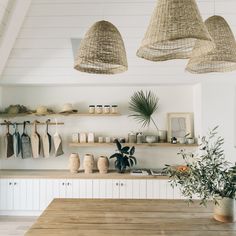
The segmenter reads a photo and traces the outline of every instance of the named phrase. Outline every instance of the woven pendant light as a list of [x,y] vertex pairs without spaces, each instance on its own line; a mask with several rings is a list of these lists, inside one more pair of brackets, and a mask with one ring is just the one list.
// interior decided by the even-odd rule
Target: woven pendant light
[[148,28],[140,47],[137,52],[137,56],[152,61],[161,61],[173,59],[178,59],[189,58],[192,50],[195,44],[196,38],[202,41],[204,46],[196,50],[197,55],[203,52],[207,52],[214,48],[214,44],[202,19],[195,0],[159,0],[151,18]]
[[[226,72],[236,70],[236,44],[234,36],[229,26],[225,20],[220,16],[213,16],[208,18],[205,23],[215,43],[216,47],[212,51],[200,56],[193,49],[192,55],[187,66],[186,70],[192,73],[198,73],[221,72]],[[201,42],[197,41],[196,43],[196,47],[201,47]]]
[[81,42],[75,61],[74,69],[84,72],[99,74],[114,74],[126,71],[128,68],[125,47],[121,35],[118,30],[114,25],[107,21],[99,21],[92,25],[92,26],[87,32]]

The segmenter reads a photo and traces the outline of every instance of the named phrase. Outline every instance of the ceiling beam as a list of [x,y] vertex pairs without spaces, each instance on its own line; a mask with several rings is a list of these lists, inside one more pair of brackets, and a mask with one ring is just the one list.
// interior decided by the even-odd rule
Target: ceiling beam
[[1,75],[7,62],[9,56],[14,45],[15,41],[23,23],[25,17],[28,11],[29,7],[31,3],[31,0],[15,0],[15,3],[11,11],[11,15],[8,20],[7,25],[2,36],[0,46],[0,75]]

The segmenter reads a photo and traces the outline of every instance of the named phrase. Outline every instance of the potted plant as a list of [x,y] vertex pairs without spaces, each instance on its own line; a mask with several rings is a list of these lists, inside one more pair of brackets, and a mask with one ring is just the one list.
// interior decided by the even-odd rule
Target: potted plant
[[202,142],[199,149],[200,153],[187,153],[182,149],[179,154],[183,159],[186,165],[179,168],[174,168],[168,165],[167,164],[165,169],[170,175],[170,181],[172,186],[179,186],[181,193],[191,201],[192,201],[194,195],[201,199],[200,204],[206,205],[208,200],[214,200],[214,218],[219,221],[226,222],[234,222],[234,204],[236,188],[235,179],[235,175],[236,165],[233,165],[225,160],[223,148],[224,139],[217,135],[217,126],[206,136],[202,137]]
[[126,167],[130,167],[129,168],[133,166],[137,163],[136,159],[133,155],[135,151],[135,147],[134,146],[130,147],[126,146],[122,147],[121,143],[116,139],[115,141],[117,148],[117,152],[110,156],[110,159],[115,158],[116,158],[115,163],[115,167],[118,173],[124,173],[126,169]]

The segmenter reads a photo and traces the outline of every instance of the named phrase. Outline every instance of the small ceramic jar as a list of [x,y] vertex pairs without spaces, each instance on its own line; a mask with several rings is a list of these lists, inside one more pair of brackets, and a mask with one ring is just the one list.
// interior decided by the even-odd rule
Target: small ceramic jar
[[80,135],[79,133],[80,143],[86,143],[87,141],[87,137],[86,133],[80,133]]
[[143,143],[144,136],[140,131],[137,135],[137,144],[139,144]]
[[110,112],[110,105],[104,105],[103,112],[105,114],[109,114]]
[[110,143],[111,142],[111,138],[109,137],[105,137],[105,141],[106,143]]
[[89,112],[90,114],[94,114],[95,112],[95,105],[89,105]]
[[103,113],[103,106],[101,105],[97,105],[96,108],[96,113],[99,114]]
[[79,141],[79,134],[77,133],[73,133],[72,136],[72,142],[74,143],[78,143]]
[[109,166],[109,161],[107,157],[105,156],[100,156],[98,159],[97,165],[99,172],[99,173],[104,174],[106,174],[108,172]]
[[112,105],[111,108],[111,113],[114,114],[118,113],[118,105]]
[[77,153],[71,153],[71,154],[69,158],[69,168],[71,173],[77,173],[79,169],[80,165],[80,161],[79,156]]
[[154,135],[147,135],[146,138],[145,138],[147,143],[155,143],[156,141],[156,136]]
[[158,130],[158,136],[161,143],[167,142],[167,131],[165,130]]
[[83,162],[84,170],[85,174],[89,174],[93,172],[94,160],[94,158],[92,154],[85,154]]
[[98,137],[98,143],[103,143],[104,142],[104,138],[102,137]]
[[94,133],[90,132],[89,134],[88,132],[88,143],[94,143],[95,137],[94,138]]
[[136,134],[132,132],[131,131],[128,135],[128,142],[131,143],[136,143]]

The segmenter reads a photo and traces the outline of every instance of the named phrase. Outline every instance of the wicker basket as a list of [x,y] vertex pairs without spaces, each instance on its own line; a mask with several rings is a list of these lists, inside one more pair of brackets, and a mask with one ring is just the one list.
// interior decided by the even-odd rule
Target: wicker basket
[[125,48],[121,35],[118,30],[114,25],[109,22],[105,21],[99,21],[92,25],[81,42],[75,61],[74,69],[84,72],[99,74],[114,74],[126,71],[128,67]]
[[[208,53],[200,56],[193,50],[191,57],[187,66],[186,70],[192,73],[198,73],[221,72],[226,72],[236,70],[236,44],[234,36],[229,26],[225,20],[220,16],[213,16],[208,18],[205,23],[216,45],[215,49]],[[201,42],[197,41],[196,43],[196,47],[201,47]]]
[[203,53],[212,50],[215,46],[209,33],[202,19],[195,0],[159,0],[151,18],[148,28],[140,47],[137,52],[137,56],[152,61],[161,61],[173,59],[178,59],[189,58],[192,50],[195,44],[196,39],[200,40],[204,46],[196,49],[196,53],[199,55]]

